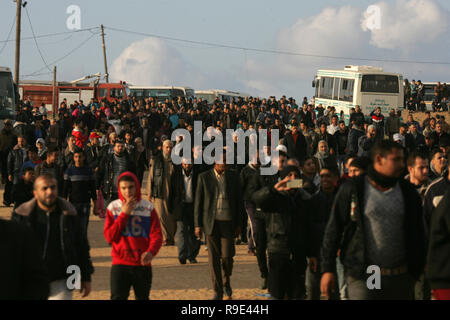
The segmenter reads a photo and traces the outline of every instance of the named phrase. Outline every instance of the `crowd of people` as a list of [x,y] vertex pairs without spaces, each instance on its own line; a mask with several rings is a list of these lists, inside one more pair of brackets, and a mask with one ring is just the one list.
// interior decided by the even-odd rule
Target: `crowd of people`
[[[15,121],[5,120],[0,136],[0,158],[5,207],[13,206],[12,225],[0,220],[0,236],[18,240],[6,251],[10,256],[9,265],[3,266],[11,275],[0,288],[0,298],[35,299],[71,299],[72,291],[66,286],[68,265],[76,265],[80,268],[82,296],[90,295],[93,272],[88,236],[89,218],[91,212],[105,219],[104,234],[106,241],[112,246],[111,299],[127,299],[132,285],[137,299],[148,299],[152,281],[151,262],[162,246],[177,246],[179,264],[196,263],[202,244],[207,251],[214,299],[232,299],[231,277],[236,244],[246,244],[260,271],[261,287],[274,299],[432,299],[450,299],[450,142],[449,127],[444,116],[427,113],[421,124],[410,113],[405,120],[397,109],[384,116],[380,107],[365,115],[357,105],[347,117],[333,108],[309,103],[306,96],[298,106],[294,98],[241,98],[228,102],[216,101],[210,105],[201,99],[187,100],[181,97],[159,101],[153,98],[107,101],[61,102],[56,117],[49,118],[45,107],[36,105],[28,98],[21,102]],[[225,129],[267,129],[269,140],[263,152],[252,156],[247,148],[244,163],[227,163],[225,157],[217,156],[213,165],[199,160],[208,144],[192,145],[192,156],[183,155],[182,164],[174,164],[172,151],[180,139],[170,140],[175,129],[185,129],[193,138],[195,121],[201,121],[201,137],[212,129],[225,135]],[[368,266],[378,266],[381,279],[381,289],[370,290],[366,284]],[[272,175],[261,174],[265,164],[260,157],[270,158],[277,171]],[[279,144],[270,148],[274,130],[278,130]],[[411,90],[411,98],[417,102],[420,92]],[[142,195],[141,186],[146,186],[147,198]],[[237,145],[241,138],[236,135],[232,139]]]
[[[427,110],[425,99],[425,88],[423,83],[419,80],[416,82],[414,79],[410,84],[407,78],[404,82],[404,87],[405,107],[410,111],[419,111],[423,112]],[[434,112],[441,111],[448,111],[449,106],[450,90],[446,83],[437,82],[437,83],[433,88],[433,95],[431,103],[432,109]]]

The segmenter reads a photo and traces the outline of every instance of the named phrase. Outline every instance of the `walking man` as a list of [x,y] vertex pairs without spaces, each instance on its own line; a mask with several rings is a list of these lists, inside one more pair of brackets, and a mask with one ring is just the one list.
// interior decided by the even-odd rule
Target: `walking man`
[[38,245],[48,271],[50,284],[50,300],[72,300],[72,289],[68,288],[67,281],[68,275],[67,271],[69,266],[79,266],[81,274],[81,289],[82,297],[88,296],[91,290],[91,275],[94,271],[90,257],[88,240],[82,231],[79,217],[73,205],[58,196],[56,179],[52,176],[45,174],[36,178],[34,185],[34,199],[24,203],[14,210],[12,219],[26,224],[31,227],[34,239]]
[[191,159],[183,158],[181,166],[176,166],[171,179],[170,191],[171,195],[169,203],[169,210],[172,214],[177,222],[176,240],[178,249],[178,257],[180,264],[185,264],[187,259],[192,263],[197,263],[196,259],[202,242],[196,238],[194,230],[194,203],[198,177],[198,173]]
[[[425,260],[425,242],[421,199],[413,186],[400,177],[404,169],[404,159],[403,148],[398,144],[389,140],[382,140],[375,145],[372,154],[373,166],[369,167],[368,174],[349,179],[342,186],[336,197],[326,229],[322,246],[322,271],[321,290],[322,294],[329,297],[335,284],[336,256],[339,248],[341,261],[344,266],[349,299],[354,300],[403,299],[414,299],[414,285],[424,268]],[[369,265],[379,269],[381,288],[376,290],[369,290],[367,284]]]
[[[194,208],[194,220],[196,236],[200,239],[203,232],[206,234],[207,245],[208,249],[208,257],[211,273],[214,292],[213,300],[222,300],[225,291],[226,299],[231,299],[232,295],[232,290],[230,281],[233,265],[233,258],[235,254],[234,238],[238,236],[241,230],[242,216],[244,213],[243,203],[239,179],[239,177],[235,171],[227,170],[225,162],[225,151],[220,160],[216,160],[214,168],[199,175]],[[223,277],[222,275],[221,264],[223,269]]]

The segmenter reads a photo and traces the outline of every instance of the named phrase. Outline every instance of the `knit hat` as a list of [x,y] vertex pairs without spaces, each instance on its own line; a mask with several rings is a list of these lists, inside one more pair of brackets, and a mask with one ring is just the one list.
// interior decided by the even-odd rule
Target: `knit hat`
[[45,146],[45,140],[42,138],[38,138],[36,141],[36,148],[38,145],[38,143],[40,143]]
[[287,177],[291,172],[296,172],[300,177],[300,171],[298,167],[294,166],[288,166],[284,168],[280,174],[280,178],[283,179]]

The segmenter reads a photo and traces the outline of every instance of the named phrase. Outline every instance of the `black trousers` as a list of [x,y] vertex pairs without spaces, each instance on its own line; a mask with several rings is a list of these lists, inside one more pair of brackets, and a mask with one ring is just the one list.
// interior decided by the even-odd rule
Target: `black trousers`
[[[229,286],[230,286],[230,277],[232,273],[233,265],[233,258],[235,254],[234,235],[234,230],[232,230],[232,223],[227,221],[219,221],[215,220],[214,227],[211,235],[206,236],[208,251],[208,257],[213,287],[216,294],[223,297],[223,288]],[[223,276],[222,274],[222,270],[223,268]]]
[[269,267],[270,271],[269,274],[268,287],[270,295],[275,299],[279,300],[286,299],[294,299],[296,300],[305,299],[305,281],[306,261],[306,257],[300,258],[294,258],[292,255],[283,253],[273,253],[269,252]]
[[127,300],[129,296],[131,286],[133,286],[136,300],[149,300],[149,296],[152,282],[152,266],[137,266],[117,265],[113,265],[111,269],[111,300]]
[[266,278],[268,277],[267,254],[266,255],[267,247],[267,239],[266,224],[264,219],[256,218],[256,230],[255,235],[256,249],[256,253],[257,261],[260,272],[262,278]]

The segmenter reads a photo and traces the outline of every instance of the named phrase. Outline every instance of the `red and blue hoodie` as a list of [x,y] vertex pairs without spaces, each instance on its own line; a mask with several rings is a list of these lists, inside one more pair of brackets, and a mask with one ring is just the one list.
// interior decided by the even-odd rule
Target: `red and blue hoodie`
[[141,255],[145,252],[150,252],[154,257],[158,253],[162,245],[163,238],[159,218],[152,202],[142,199],[140,185],[136,176],[130,172],[125,172],[119,176],[118,182],[124,176],[130,176],[135,181],[136,189],[136,198],[138,202],[131,216],[122,212],[122,204],[124,200],[119,188],[119,198],[108,205],[104,229],[104,235],[108,243],[112,244],[112,265],[120,265],[141,266]]

